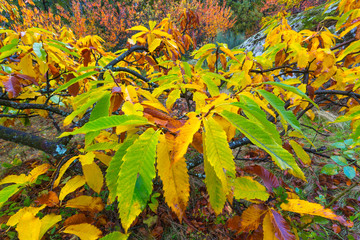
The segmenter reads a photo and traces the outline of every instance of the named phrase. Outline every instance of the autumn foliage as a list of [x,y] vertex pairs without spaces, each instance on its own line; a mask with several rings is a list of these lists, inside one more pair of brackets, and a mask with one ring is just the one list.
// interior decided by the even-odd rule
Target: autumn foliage
[[[352,134],[347,137],[349,148],[355,149],[359,145],[360,127],[359,122],[360,27],[359,1],[347,0],[327,3],[338,7],[336,34],[323,27],[320,31],[304,30],[297,32],[290,27],[283,13],[279,13],[266,30],[265,52],[256,57],[242,49],[230,49],[223,43],[209,43],[197,48],[194,36],[204,35],[204,39],[212,38],[217,30],[232,27],[231,14],[225,5],[210,1],[174,2],[168,1],[170,12],[181,8],[177,15],[166,18],[161,13],[139,13],[136,8],[142,8],[146,2],[116,3],[112,9],[100,1],[72,2],[73,14],[67,14],[64,9],[61,17],[39,11],[31,1],[17,3],[20,7],[28,3],[29,8],[11,8],[10,3],[2,1],[8,28],[0,28],[0,102],[1,118],[0,135],[2,139],[34,147],[50,155],[49,162],[35,165],[27,173],[9,174],[0,181],[0,208],[9,210],[21,195],[39,185],[43,189],[32,202],[3,217],[4,228],[11,229],[20,240],[50,238],[64,238],[75,235],[82,239],[127,239],[141,222],[151,225],[145,216],[156,216],[156,226],[151,234],[160,239],[163,232],[161,225],[171,218],[194,229],[199,220],[189,221],[189,216],[198,216],[194,206],[202,205],[201,212],[207,215],[196,218],[205,222],[209,216],[226,216],[222,225],[229,233],[228,238],[249,239],[296,239],[308,237],[310,227],[317,227],[316,217],[333,221],[334,232],[356,237],[358,233],[351,232],[354,223],[332,207],[337,197],[325,204],[306,198],[295,186],[310,182],[312,177],[313,154],[326,156],[304,132],[300,119],[307,118],[314,122],[319,111],[336,102],[342,106],[338,110],[341,116],[333,122],[351,121]],[[341,167],[349,185],[341,194],[345,194],[358,184],[359,166],[356,160],[331,156],[336,164],[328,164],[321,170],[328,175],[336,175]],[[14,129],[26,119],[28,125],[34,115],[50,120],[58,132],[58,139],[48,140]],[[126,46],[113,53],[102,46],[113,47],[128,34]],[[196,189],[192,184],[195,178],[202,185],[201,200],[193,200]],[[251,157],[243,153],[245,145],[250,145],[253,150]],[[354,33],[349,40],[342,41],[350,32]],[[160,1],[154,0],[153,6],[161,7]],[[191,55],[193,64],[183,58]],[[70,27],[63,25],[63,19],[67,20]],[[32,11],[27,17],[23,15],[25,11]],[[241,203],[241,212],[235,209]]]
[[[134,26],[141,25],[147,25],[150,20],[155,21],[160,21],[168,16],[177,23],[183,14],[184,8],[196,13],[199,24],[196,29],[192,28],[188,28],[190,36],[199,43],[213,40],[219,32],[223,32],[231,28],[237,19],[232,14],[231,9],[225,5],[227,3],[220,4],[216,1],[212,0],[200,1],[201,0],[189,1],[166,1],[162,0],[146,1],[116,1],[112,3],[108,1],[99,0],[89,1],[84,0],[78,1],[73,0],[70,2],[71,6],[71,11],[57,4],[50,10],[42,10],[36,6],[32,1],[26,1],[20,0],[17,4],[7,1],[2,1],[4,15],[0,18],[4,23],[8,23],[14,29],[18,31],[31,27],[39,27],[56,32],[60,30],[62,26],[69,26],[77,37],[84,37],[88,35],[97,35],[105,40],[104,45],[109,48],[119,47],[125,44],[130,34],[126,30]],[[108,7],[110,3],[113,7]]]

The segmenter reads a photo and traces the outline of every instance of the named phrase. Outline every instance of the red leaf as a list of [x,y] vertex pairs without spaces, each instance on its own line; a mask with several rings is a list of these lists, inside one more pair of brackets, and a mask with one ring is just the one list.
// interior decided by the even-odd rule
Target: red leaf
[[19,95],[20,91],[21,91],[21,87],[19,79],[13,76],[10,76],[8,80],[4,82],[4,86],[6,90],[9,94],[9,98],[13,98]]
[[238,231],[239,228],[240,230],[241,224],[241,217],[236,215],[237,216],[231,217],[233,218],[228,219],[227,223],[227,227],[231,230],[234,231]]
[[264,184],[267,189],[267,191],[271,193],[273,192],[273,188],[276,188],[282,185],[284,185],[283,184],[282,180],[279,181],[275,175],[274,175],[266,169],[261,166],[257,165],[252,165],[254,166],[248,166],[243,169],[245,171],[248,173],[254,174],[258,176],[262,179]]
[[294,240],[296,239],[294,235],[291,233],[290,228],[285,219],[276,211],[272,209],[271,210],[271,221],[274,227],[276,237],[280,240]]
[[339,225],[335,224],[334,225],[333,223],[332,228],[335,233],[340,233],[341,229]]
[[15,74],[13,75],[20,79],[27,80],[34,84],[35,85],[39,86],[37,85],[39,85],[35,78],[27,75],[21,74]]
[[84,66],[87,67],[89,62],[91,61],[91,51],[88,49],[83,49],[81,52],[81,54],[84,60]]
[[[68,90],[71,96],[75,97],[79,92],[80,86],[78,82],[75,83],[68,87]],[[66,80],[67,82],[76,77],[71,73],[66,76]]]

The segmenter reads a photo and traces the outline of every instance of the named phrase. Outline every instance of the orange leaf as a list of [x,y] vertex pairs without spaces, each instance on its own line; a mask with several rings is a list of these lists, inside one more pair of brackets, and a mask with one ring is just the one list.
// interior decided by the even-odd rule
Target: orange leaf
[[262,205],[261,205],[255,204],[257,205],[252,205],[249,207],[242,213],[241,218],[241,227],[238,232],[244,231],[247,232],[255,230],[258,228],[261,222],[261,219],[263,215],[266,211],[265,207]]
[[80,214],[76,214],[66,219],[63,224],[65,227],[70,225],[74,225],[84,223],[89,223],[89,225],[92,221],[92,219],[85,216],[85,214],[81,213]]
[[59,202],[59,199],[56,193],[52,191],[49,192],[49,193],[41,195],[40,197],[35,200],[35,202],[36,202],[42,205],[42,204],[46,204],[48,207],[52,207],[56,206]]
[[226,69],[227,63],[226,56],[223,54],[218,55],[220,56],[220,61],[222,65],[224,72]]
[[104,203],[102,201],[100,197],[94,197],[82,195],[82,196],[77,197],[68,201],[67,202],[66,207],[77,208],[84,211],[97,212],[98,212],[102,211],[104,207]]
[[193,114],[188,114],[189,118],[184,125],[184,126],[179,129],[179,134],[176,138],[175,140],[177,144],[174,147],[173,163],[175,163],[181,159],[182,159],[185,153],[187,152],[189,144],[192,142],[194,134],[199,130],[201,122],[201,120],[197,118],[196,114],[195,113]]

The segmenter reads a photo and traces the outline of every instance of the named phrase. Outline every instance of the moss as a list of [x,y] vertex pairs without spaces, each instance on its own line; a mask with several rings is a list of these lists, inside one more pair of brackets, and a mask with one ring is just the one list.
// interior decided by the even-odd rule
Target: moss
[[325,19],[326,17],[335,16],[336,16],[337,10],[334,8],[324,12],[325,4],[323,4],[316,7],[312,8],[300,13],[294,17],[290,17],[289,21],[291,25],[296,23],[297,19],[301,21],[301,28],[297,30],[307,29],[311,30],[315,30],[320,26],[318,25],[328,27],[332,20]]

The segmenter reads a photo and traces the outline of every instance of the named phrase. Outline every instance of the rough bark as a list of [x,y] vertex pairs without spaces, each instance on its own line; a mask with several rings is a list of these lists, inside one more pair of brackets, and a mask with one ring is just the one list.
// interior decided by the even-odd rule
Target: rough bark
[[64,145],[59,142],[50,141],[50,140],[28,133],[21,131],[15,130],[7,127],[1,126],[0,127],[0,139],[13,142],[19,144],[25,145],[42,151],[52,156],[56,159],[61,159],[66,153],[66,149],[65,145]]

